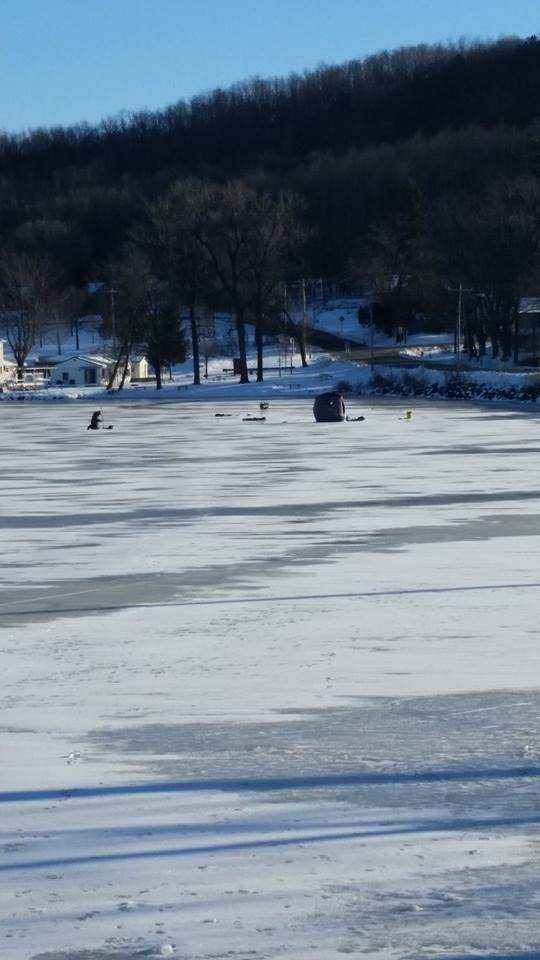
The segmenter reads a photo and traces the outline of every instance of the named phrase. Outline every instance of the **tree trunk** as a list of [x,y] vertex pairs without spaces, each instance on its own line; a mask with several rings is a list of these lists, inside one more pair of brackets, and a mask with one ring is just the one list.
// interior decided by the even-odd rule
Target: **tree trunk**
[[513,331],[513,326],[511,317],[505,315],[502,327],[503,360],[508,360],[512,355],[512,345],[513,339],[512,335]]
[[514,316],[514,342],[513,361],[515,365],[519,365],[519,314],[517,309]]
[[157,360],[155,365],[156,383],[156,389],[161,391],[162,387],[162,379],[161,364],[161,360]]
[[256,337],[257,359],[257,382],[262,382],[264,378],[263,357],[263,339],[262,324],[260,320],[256,327]]
[[249,379],[246,350],[245,325],[243,319],[243,312],[237,310],[236,315],[236,327],[237,331],[240,365],[240,383],[248,383]]
[[121,380],[118,389],[119,390],[123,389],[128,370],[130,353],[132,351],[128,350],[130,351],[126,351],[122,373]]
[[77,352],[80,348],[79,327],[79,322],[78,317],[75,321],[75,334],[76,346]]
[[475,343],[473,322],[472,322],[471,318],[466,318],[464,325],[464,347],[467,354],[471,359],[476,357],[476,348]]
[[295,338],[298,346],[301,358],[301,363],[303,368],[309,367],[308,366],[306,351],[306,334],[304,325],[302,325],[299,330]]
[[117,373],[123,356],[126,350],[122,349],[123,350],[119,351],[109,378],[106,389],[108,390],[112,390]]
[[193,361],[193,381],[194,385],[200,385],[200,361],[199,336],[195,310],[196,309],[192,306],[189,313],[190,319],[190,325],[192,345]]
[[492,317],[489,326],[489,330],[491,342],[492,352],[492,356],[495,360],[499,355],[500,349],[500,345],[499,330],[498,325],[495,319]]
[[478,353],[480,360],[486,355],[486,351],[487,337],[485,329],[483,327],[477,330]]

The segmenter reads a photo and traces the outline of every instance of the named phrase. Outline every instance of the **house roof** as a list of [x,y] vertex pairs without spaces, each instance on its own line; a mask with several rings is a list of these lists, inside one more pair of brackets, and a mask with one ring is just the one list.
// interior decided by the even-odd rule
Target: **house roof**
[[99,366],[107,365],[114,361],[110,358],[98,355],[88,355],[76,354],[59,360],[56,366],[59,366],[67,362],[78,361]]
[[519,309],[519,314],[540,314],[540,297],[529,297],[527,298],[522,298],[520,302]]
[[46,366],[50,367],[58,364],[58,362],[62,362],[65,358],[56,354],[53,357],[45,354],[37,354],[29,357],[27,361],[30,364],[34,366]]

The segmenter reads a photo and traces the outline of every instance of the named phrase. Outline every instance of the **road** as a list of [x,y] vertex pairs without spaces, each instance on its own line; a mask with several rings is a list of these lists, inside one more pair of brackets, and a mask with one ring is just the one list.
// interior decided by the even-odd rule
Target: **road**
[[[456,362],[436,360],[414,356],[404,356],[396,346],[390,347],[374,347],[372,352],[370,348],[360,347],[353,347],[348,350],[336,350],[331,352],[340,359],[356,361],[388,366],[405,367],[416,367],[420,365],[430,369],[451,370],[456,369]],[[430,349],[438,346],[447,348],[447,344],[431,345]]]

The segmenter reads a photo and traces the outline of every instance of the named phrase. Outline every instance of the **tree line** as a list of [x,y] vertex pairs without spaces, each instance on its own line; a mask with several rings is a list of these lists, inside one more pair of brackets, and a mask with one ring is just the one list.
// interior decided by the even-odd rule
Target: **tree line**
[[[103,314],[102,334],[112,339],[116,358],[109,382],[111,387],[121,369],[120,387],[125,381],[131,355],[144,352],[155,372],[158,390],[162,385],[162,368],[185,358],[184,318],[188,324],[195,385],[200,383],[200,344],[202,319],[209,310],[226,309],[233,317],[236,330],[239,373],[242,384],[249,381],[247,354],[246,324],[254,326],[257,355],[257,380],[264,379],[263,345],[265,335],[288,332],[297,339],[306,364],[304,330],[290,320],[283,297],[283,279],[301,254],[305,233],[295,196],[284,194],[274,197],[238,180],[220,184],[201,180],[177,181],[160,199],[146,205],[136,227],[129,234],[117,255],[103,266],[104,277],[91,301]],[[27,357],[47,328],[52,327],[84,308],[84,294],[68,284],[66,275],[42,250],[10,249],[0,257],[0,301],[6,335],[22,377]]]

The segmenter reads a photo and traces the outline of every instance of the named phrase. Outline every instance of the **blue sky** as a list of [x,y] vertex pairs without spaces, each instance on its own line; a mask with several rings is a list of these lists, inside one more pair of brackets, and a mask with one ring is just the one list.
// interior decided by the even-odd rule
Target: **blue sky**
[[538,0],[50,0],[48,0],[0,0],[0,130],[19,131],[34,126],[97,120],[126,110],[155,109],[185,97],[255,75],[272,76],[307,69],[322,62],[333,63],[402,45],[470,38],[492,38],[510,34],[524,36],[540,32],[540,8]]

